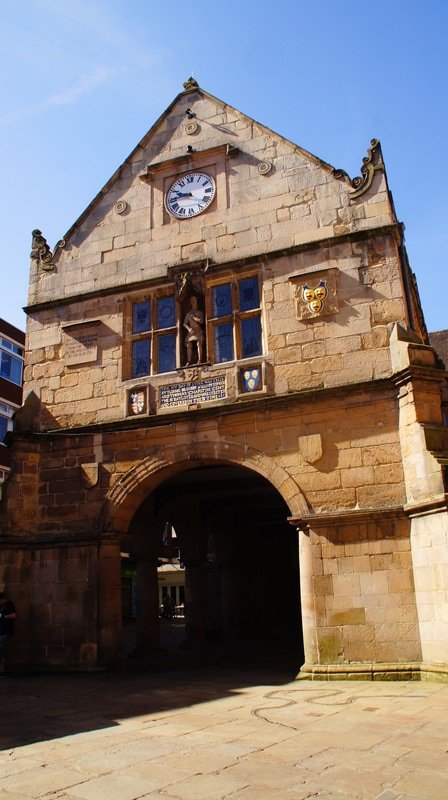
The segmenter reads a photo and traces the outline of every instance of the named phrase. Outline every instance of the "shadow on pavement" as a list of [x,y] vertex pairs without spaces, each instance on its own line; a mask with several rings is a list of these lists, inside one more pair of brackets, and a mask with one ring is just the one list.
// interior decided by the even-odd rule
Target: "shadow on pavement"
[[0,735],[0,749],[6,750],[33,743],[116,726],[121,720],[166,713],[207,701],[233,695],[241,688],[260,685],[282,685],[295,677],[300,666],[297,652],[290,644],[279,641],[261,642],[257,641],[207,645],[200,649],[171,651],[167,655],[154,659],[128,659],[126,672],[117,673],[50,673],[10,675],[0,681],[0,700],[2,711],[2,729]]

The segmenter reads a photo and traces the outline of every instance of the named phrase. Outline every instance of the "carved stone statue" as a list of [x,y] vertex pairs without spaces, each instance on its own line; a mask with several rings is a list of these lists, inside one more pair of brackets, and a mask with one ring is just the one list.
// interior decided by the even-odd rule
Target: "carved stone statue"
[[[187,331],[185,342],[187,350],[187,366],[196,363],[199,364],[203,362],[203,350],[204,334],[203,330],[204,318],[204,314],[198,307],[198,299],[194,294],[191,298],[191,308],[186,315],[183,324]],[[197,358],[196,362],[193,361],[193,346],[195,342],[197,353]]]

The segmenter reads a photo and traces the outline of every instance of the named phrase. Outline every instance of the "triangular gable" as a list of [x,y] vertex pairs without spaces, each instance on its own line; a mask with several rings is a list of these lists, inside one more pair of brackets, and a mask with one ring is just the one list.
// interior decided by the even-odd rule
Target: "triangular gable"
[[[129,166],[140,149],[145,149],[159,128],[170,115],[178,103],[187,95],[197,95],[214,103],[224,111],[236,114],[241,119],[245,120],[250,124],[257,126],[263,134],[273,138],[291,148],[292,152],[303,157],[332,175],[337,179],[342,179],[351,185],[356,191],[366,183],[366,176],[351,179],[345,171],[334,167],[317,156],[261,123],[203,89],[191,77],[184,85],[184,90],[178,94],[138,143],[65,234],[60,243],[66,243],[93,210],[97,204],[109,191],[121,176],[125,168]],[[380,154],[379,165],[375,164],[375,169],[382,168],[383,164],[378,140],[372,140],[372,145],[369,151],[369,156],[363,160],[369,163],[373,160],[372,152],[374,148]]]

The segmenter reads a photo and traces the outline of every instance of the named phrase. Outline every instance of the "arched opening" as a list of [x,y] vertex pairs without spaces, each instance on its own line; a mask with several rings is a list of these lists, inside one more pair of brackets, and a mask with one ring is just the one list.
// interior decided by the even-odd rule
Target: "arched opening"
[[245,666],[276,667],[297,673],[303,661],[297,531],[287,522],[291,510],[275,487],[265,478],[248,468],[223,462],[203,463],[195,467],[184,469],[157,485],[140,504],[131,521],[128,534],[129,550],[122,562],[124,643],[126,664],[141,665],[158,658],[172,664],[195,658],[205,664],[211,659],[223,666]]

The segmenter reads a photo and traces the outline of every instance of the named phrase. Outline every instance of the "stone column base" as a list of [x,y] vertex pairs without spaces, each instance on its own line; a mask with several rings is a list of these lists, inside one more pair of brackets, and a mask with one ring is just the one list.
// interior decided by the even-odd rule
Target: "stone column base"
[[308,665],[304,664],[295,680],[318,680],[322,681],[341,680],[385,681],[400,680],[406,680],[448,682],[448,664],[424,664],[411,662],[398,664],[384,663],[362,663],[315,665]]

